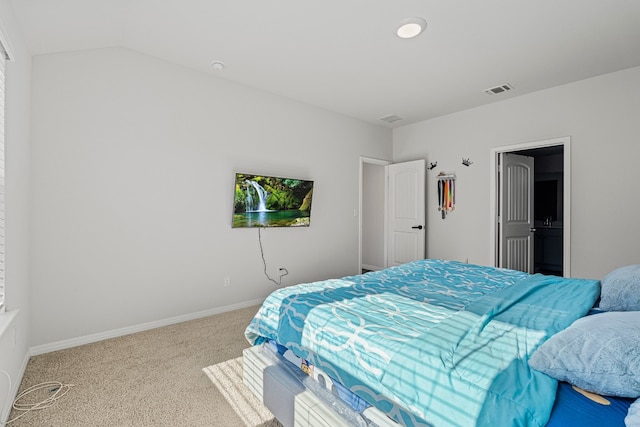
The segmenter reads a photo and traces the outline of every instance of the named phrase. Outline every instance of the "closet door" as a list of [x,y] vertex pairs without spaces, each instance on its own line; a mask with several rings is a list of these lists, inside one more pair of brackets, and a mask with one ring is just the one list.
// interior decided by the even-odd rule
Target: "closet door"
[[387,228],[388,232],[387,253],[387,267],[398,265],[411,261],[425,258],[425,243],[426,239],[425,218],[425,159],[387,165],[387,186],[388,190],[387,211]]

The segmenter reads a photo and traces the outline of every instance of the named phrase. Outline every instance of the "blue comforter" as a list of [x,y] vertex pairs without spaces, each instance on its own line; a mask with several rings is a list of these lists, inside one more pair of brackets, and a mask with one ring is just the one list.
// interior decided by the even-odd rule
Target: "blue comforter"
[[404,425],[463,426],[545,426],[552,408],[557,382],[543,374],[529,368],[527,361],[535,349],[545,340],[587,313],[599,296],[599,282],[594,280],[568,279],[479,266],[450,261],[421,260],[377,272],[279,289],[269,296],[246,330],[246,337],[253,345],[271,339],[289,348]]

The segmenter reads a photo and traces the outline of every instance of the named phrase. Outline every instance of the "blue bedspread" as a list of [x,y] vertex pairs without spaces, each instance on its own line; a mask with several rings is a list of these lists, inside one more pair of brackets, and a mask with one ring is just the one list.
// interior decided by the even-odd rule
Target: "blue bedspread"
[[404,425],[463,426],[545,426],[552,407],[558,382],[528,367],[528,358],[544,340],[586,314],[599,296],[599,282],[594,280],[566,279],[448,261],[421,260],[369,274],[294,286],[275,291],[267,299],[246,330],[246,337],[253,345],[272,339],[292,350]]

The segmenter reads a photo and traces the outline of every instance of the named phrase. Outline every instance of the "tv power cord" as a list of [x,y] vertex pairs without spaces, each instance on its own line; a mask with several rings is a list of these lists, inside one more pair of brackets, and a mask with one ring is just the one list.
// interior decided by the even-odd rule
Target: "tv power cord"
[[269,276],[267,270],[267,266],[264,254],[261,237],[261,228],[263,227],[258,227],[259,244],[260,248],[261,256],[263,262],[264,268],[264,274],[269,281],[273,282],[276,286],[280,287],[282,283],[282,278],[290,273],[288,271],[286,268],[279,268],[279,278],[280,279],[276,280]]

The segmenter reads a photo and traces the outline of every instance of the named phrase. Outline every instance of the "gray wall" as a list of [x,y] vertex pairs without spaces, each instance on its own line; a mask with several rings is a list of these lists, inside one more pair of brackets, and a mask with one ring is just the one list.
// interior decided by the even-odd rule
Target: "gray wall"
[[[257,229],[231,229],[234,172],[260,173],[315,180],[311,227],[298,229],[267,229],[262,232],[264,254],[272,277],[280,266],[290,271],[282,283],[286,285],[357,273],[358,261],[358,203],[360,155],[391,159],[393,137],[390,130],[231,83],[220,78],[187,69],[127,50],[114,48],[33,57],[32,211],[32,345],[36,346],[264,298],[275,286],[264,277]],[[232,279],[229,287],[222,286],[225,275]]]
[[[637,162],[640,157],[640,68],[633,68],[437,118],[394,130],[394,162],[423,157],[432,162],[438,161],[438,167],[428,174],[428,206],[427,253],[429,257],[463,260],[489,265],[494,262],[489,248],[492,237],[489,231],[492,208],[489,201],[490,189],[490,148],[567,136],[571,137],[572,206],[571,211],[571,275],[575,277],[601,278],[617,266],[640,263],[640,224],[636,219],[640,210],[640,194],[637,190],[640,174]],[[441,170],[458,173],[456,211],[442,221],[437,210],[436,174]],[[469,158],[475,163],[467,168],[461,164],[461,157]]]
[[384,239],[385,199],[385,165],[370,163],[363,163],[362,213],[362,260],[363,268],[377,270],[385,267]]

